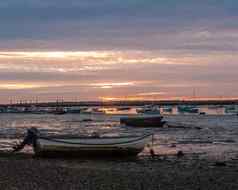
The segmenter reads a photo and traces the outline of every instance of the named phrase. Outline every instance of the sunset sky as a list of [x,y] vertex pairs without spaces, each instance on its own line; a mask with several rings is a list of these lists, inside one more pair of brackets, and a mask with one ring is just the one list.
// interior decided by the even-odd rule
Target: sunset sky
[[156,99],[194,97],[223,97],[230,98],[238,96],[238,0],[232,0],[94,0],[6,0],[0,2],[0,103],[21,100],[29,100],[54,101],[57,97],[66,100],[100,100],[123,99]]

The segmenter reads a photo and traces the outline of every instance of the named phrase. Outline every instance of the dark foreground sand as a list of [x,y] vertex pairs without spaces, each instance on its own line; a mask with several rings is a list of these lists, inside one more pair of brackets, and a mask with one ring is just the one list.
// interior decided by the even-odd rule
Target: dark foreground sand
[[232,159],[228,161],[217,163],[213,160],[202,159],[195,155],[186,155],[181,158],[175,156],[165,157],[157,157],[153,159],[149,157],[142,157],[124,160],[106,159],[70,159],[37,159],[28,154],[19,153],[19,154],[0,153],[0,190],[74,190],[78,189],[93,190],[120,190],[124,189],[149,190],[198,190],[202,189],[207,190],[238,190],[238,159]]

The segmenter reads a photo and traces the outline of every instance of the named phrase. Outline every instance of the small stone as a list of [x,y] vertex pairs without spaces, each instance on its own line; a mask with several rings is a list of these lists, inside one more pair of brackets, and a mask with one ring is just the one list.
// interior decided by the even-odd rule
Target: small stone
[[195,129],[200,130],[203,128],[201,127],[196,126]]
[[150,154],[152,158],[156,156],[156,155],[153,149],[150,149]]
[[183,157],[184,155],[183,151],[178,151],[177,153],[177,157]]
[[216,163],[215,161],[215,166],[226,166],[226,163],[223,161],[217,161]]
[[172,145],[169,147],[174,148],[176,147],[176,144],[170,144]]
[[83,119],[82,122],[92,122],[94,120],[90,119]]

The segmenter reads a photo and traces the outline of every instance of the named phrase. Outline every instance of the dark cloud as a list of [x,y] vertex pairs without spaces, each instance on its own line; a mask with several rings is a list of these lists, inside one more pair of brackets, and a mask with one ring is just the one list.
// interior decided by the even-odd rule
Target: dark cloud
[[[8,0],[0,3],[0,19],[1,23],[0,38],[1,40],[0,49],[47,50],[70,50],[115,49],[124,50],[131,49],[160,50],[173,50],[177,49],[195,51],[208,51],[212,50],[221,51],[237,51],[237,36],[232,38],[228,36],[233,33],[237,33],[238,27],[236,22],[238,15],[238,2],[230,0],[223,1],[213,0],[182,0],[178,1],[172,0],[165,1],[157,0],[131,0],[127,1],[111,0],[105,0],[101,1],[93,0],[88,1],[84,0],[77,1],[73,0],[68,1],[58,0],[45,1],[33,0],[18,1],[16,0]],[[200,38],[192,36],[195,32],[209,31],[214,37]],[[225,32],[229,35],[220,37],[215,31],[223,31],[228,28],[235,31]],[[185,32],[183,36],[180,35]]]

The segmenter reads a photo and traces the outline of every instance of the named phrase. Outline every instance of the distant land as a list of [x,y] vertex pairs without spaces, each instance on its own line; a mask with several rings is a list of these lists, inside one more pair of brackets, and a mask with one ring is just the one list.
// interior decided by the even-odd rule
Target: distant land
[[182,105],[180,104],[187,105],[225,105],[238,104],[238,98],[236,99],[223,99],[203,100],[205,99],[199,100],[153,100],[155,101],[150,100],[144,101],[146,100],[140,101],[111,101],[79,101],[75,102],[71,101],[65,101],[45,102],[24,102],[8,104],[0,104],[1,107],[11,106],[22,107],[36,106],[39,107],[52,107],[63,106],[67,107],[78,106],[141,106],[150,104],[163,105]]

